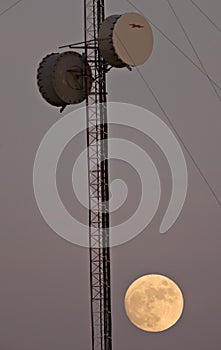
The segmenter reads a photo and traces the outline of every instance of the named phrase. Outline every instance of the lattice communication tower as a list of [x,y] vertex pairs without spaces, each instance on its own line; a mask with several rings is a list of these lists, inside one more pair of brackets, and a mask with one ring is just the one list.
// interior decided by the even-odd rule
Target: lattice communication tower
[[69,51],[61,53],[52,53],[43,58],[39,66],[37,77],[39,89],[43,98],[53,106],[60,107],[62,112],[67,105],[80,103],[86,99],[88,177],[89,199],[89,237],[90,271],[91,315],[92,337],[92,350],[112,350],[111,292],[110,255],[110,241],[109,192],[108,155],[108,132],[107,107],[106,74],[112,67],[132,69],[132,67],[142,64],[149,58],[153,47],[153,35],[149,24],[144,17],[136,13],[126,13],[122,15],[113,15],[105,18],[105,0],[84,0],[84,42],[62,46],[61,48],[70,47],[68,49],[83,50],[82,54],[75,51]]

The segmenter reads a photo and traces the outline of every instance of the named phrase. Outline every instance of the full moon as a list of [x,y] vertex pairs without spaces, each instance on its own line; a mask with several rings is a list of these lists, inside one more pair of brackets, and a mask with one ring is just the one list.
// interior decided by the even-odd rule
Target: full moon
[[146,275],[139,278],[132,283],[125,294],[125,311],[130,321],[137,327],[145,331],[154,332],[161,332],[173,326],[179,319],[183,311],[184,303],[184,299],[181,291],[177,284],[166,276],[155,274],[149,274],[151,275]]

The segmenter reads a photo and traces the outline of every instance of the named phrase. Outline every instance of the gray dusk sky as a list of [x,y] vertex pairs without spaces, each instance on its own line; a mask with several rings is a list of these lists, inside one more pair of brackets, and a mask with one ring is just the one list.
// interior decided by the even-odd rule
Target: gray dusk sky
[[[87,249],[67,242],[54,233],[41,216],[35,200],[32,182],[33,164],[38,147],[45,133],[61,117],[59,111],[46,103],[39,94],[36,82],[36,71],[39,63],[46,54],[58,51],[58,46],[83,40],[83,0],[24,0],[0,16],[0,76],[1,126],[0,130],[1,194],[0,275],[1,279],[0,298],[0,350],[87,350],[91,348],[89,289],[89,255]],[[220,267],[221,261],[220,206],[196,168],[188,153],[183,149],[188,167],[189,183],[186,202],[179,218],[166,235],[160,235],[159,227],[168,204],[171,188],[171,177],[166,160],[153,142],[137,132],[131,135],[127,128],[119,128],[112,131],[119,137],[131,138],[147,151],[156,165],[161,177],[163,191],[159,210],[148,227],[139,235],[127,243],[111,249],[112,271],[113,350],[142,350],[184,350],[188,349],[215,350],[220,348],[221,305],[220,301],[221,289]],[[208,79],[195,68],[156,28],[152,27],[154,34],[154,48],[151,57],[140,69],[144,78],[150,85],[185,144],[217,196],[221,201],[221,165],[220,160],[221,138],[220,100],[212,88]],[[181,286],[185,299],[185,308],[181,320],[168,331],[156,334],[140,331],[131,324],[125,314],[123,300],[127,287],[137,278],[148,273],[160,273],[172,278]],[[190,0],[170,0],[178,14],[211,78],[221,87],[221,33],[193,5]],[[108,101],[126,102],[146,108],[167,122],[165,117],[136,70],[114,69],[108,75]],[[199,62],[166,1],[160,0],[136,0],[132,1],[149,19],[199,66]],[[77,204],[73,199],[71,188],[71,170],[73,166],[73,149],[76,156],[77,145],[73,141],[64,152],[58,170],[58,181],[63,201],[74,216],[78,211]],[[129,190],[128,200],[113,220],[121,221],[132,208],[138,192],[136,175],[132,169],[119,161],[112,161],[111,166],[111,176],[126,178]],[[217,0],[195,0],[202,10],[220,27],[221,2]],[[106,15],[136,11],[127,1],[106,0]],[[0,12],[13,4],[13,0],[1,0]],[[63,115],[77,108],[70,105]]]

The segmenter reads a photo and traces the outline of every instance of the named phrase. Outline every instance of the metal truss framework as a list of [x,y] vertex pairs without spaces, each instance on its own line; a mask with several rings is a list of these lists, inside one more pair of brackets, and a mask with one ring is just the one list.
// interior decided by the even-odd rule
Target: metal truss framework
[[[106,88],[106,76],[107,66],[100,54],[98,48],[98,33],[100,25],[105,18],[104,5],[104,0],[84,0],[85,41],[85,47],[86,69],[85,80],[87,95],[86,99],[87,115],[87,131],[88,165],[89,197],[89,232],[90,254],[90,280],[91,302],[92,342],[92,350],[112,350],[111,307],[110,274],[109,222],[109,206],[108,202],[109,198],[108,167],[108,127],[107,123]],[[90,67],[94,82],[90,91],[91,77],[89,73],[88,64]]]

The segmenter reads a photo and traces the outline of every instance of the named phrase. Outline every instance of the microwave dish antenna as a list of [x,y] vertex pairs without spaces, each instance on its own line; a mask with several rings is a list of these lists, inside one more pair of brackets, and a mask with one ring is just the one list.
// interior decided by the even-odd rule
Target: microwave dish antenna
[[122,15],[114,15],[107,17],[101,25],[99,31],[98,44],[99,42],[99,49],[106,62],[112,66],[118,68],[139,66],[145,63],[152,53],[153,47],[153,33],[151,28],[145,17],[137,13],[126,13]]
[[[38,68],[37,83],[42,97],[51,105],[64,108],[66,106],[70,104],[76,104],[80,103],[86,99],[85,78],[85,73],[86,69],[85,60],[81,54],[71,51],[60,53],[52,53],[43,58]],[[89,76],[89,90],[91,89],[92,81],[92,74],[90,69],[88,66],[87,73]]]

